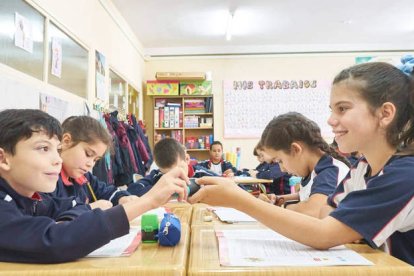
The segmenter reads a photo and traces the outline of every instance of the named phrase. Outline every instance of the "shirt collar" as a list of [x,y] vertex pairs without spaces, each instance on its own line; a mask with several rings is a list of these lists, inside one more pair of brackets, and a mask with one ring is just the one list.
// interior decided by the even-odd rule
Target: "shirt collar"
[[[64,185],[68,186],[72,186],[73,184],[72,180],[67,174],[64,170],[63,167],[60,173],[61,177]],[[88,180],[85,175],[83,175],[78,178],[73,180],[77,183],[77,184],[82,185],[86,184]]]

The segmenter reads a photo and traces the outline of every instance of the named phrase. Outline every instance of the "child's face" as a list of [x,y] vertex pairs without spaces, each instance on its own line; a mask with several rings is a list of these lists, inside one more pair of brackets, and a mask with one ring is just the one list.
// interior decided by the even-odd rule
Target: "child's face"
[[213,145],[210,150],[210,158],[211,158],[213,162],[219,162],[221,160],[222,156],[222,148],[221,146],[216,144],[217,145]]
[[61,143],[56,136],[49,138],[49,136],[41,132],[33,132],[32,136],[26,140],[20,140],[16,145],[16,150],[14,155],[4,152],[0,160],[0,171],[3,178],[8,182],[11,187],[21,195],[28,197],[32,197],[35,192],[42,192],[49,193],[55,190],[62,164],[62,160],[59,153]]
[[261,163],[265,162],[264,157],[264,153],[263,155],[264,151],[263,150],[259,150],[257,149],[256,151],[258,155],[257,156],[257,160]]
[[188,175],[188,164],[186,160],[182,160],[181,158],[178,158],[176,163],[172,166],[169,168],[159,168],[162,173],[165,174],[174,168],[178,166],[184,170],[185,175]]
[[63,168],[69,177],[75,178],[75,179],[80,177],[89,171],[91,171],[96,162],[104,155],[107,149],[107,145],[100,141],[93,144],[83,142],[79,142],[75,147],[71,147],[71,142],[65,134],[63,138],[62,145],[62,150]]
[[297,154],[288,154],[284,151],[282,150],[276,150],[269,148],[265,148],[264,150],[265,154],[271,158],[271,162],[274,162],[279,163],[280,166],[282,171],[286,172],[293,175],[304,177],[308,175],[308,171],[306,170],[306,166],[303,165],[303,160],[301,161]]
[[332,128],[335,135],[335,139],[341,152],[348,153],[355,151],[364,151],[364,149],[378,139],[383,139],[384,133],[381,134],[379,128],[379,119],[370,111],[366,102],[359,96],[358,92],[351,89],[344,82],[333,85],[330,98],[331,117],[328,119],[328,123]]
[[261,153],[260,154],[258,154],[262,156],[262,160],[265,162],[270,164],[271,163],[272,163],[274,158],[270,155],[266,152],[268,151],[262,150],[261,149]]

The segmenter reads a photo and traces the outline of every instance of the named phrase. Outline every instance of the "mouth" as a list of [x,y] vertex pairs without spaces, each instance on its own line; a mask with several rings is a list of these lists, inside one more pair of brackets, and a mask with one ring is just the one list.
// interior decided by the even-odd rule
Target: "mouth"
[[333,132],[335,135],[335,139],[339,138],[343,136],[349,132],[347,131],[333,131]]
[[56,179],[56,181],[59,177],[59,173],[61,172],[48,172],[44,174],[46,175],[46,176],[50,178]]

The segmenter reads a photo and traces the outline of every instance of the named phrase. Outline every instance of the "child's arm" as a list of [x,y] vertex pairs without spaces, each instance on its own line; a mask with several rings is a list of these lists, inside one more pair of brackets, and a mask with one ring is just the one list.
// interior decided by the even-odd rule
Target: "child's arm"
[[[202,185],[206,185],[189,199],[190,203],[203,202],[215,206],[222,206],[235,208],[253,217],[270,228],[287,237],[304,244],[319,249],[327,249],[334,246],[352,242],[362,238],[360,234],[351,228],[341,222],[330,216],[323,219],[316,218],[271,205],[252,196],[238,187],[231,179],[225,178],[218,178],[206,177],[198,180],[198,184]],[[305,230],[307,234],[304,236]]]
[[285,207],[288,209],[318,218],[320,213],[321,208],[325,205],[327,200],[327,196],[323,194],[319,194],[317,193],[311,195],[308,200],[304,201],[301,201],[295,204],[291,204]]
[[[118,205],[119,203],[119,199],[123,197],[131,195],[129,192],[121,190],[117,187],[113,185],[110,185],[100,180],[95,176],[90,173],[89,172],[86,176],[90,183],[90,185],[94,193],[97,200],[103,200],[110,201],[113,206]],[[101,202],[101,203],[94,204],[100,208],[110,208],[109,204]],[[94,199],[89,196],[90,203],[94,203]],[[87,195],[91,194],[88,190]]]

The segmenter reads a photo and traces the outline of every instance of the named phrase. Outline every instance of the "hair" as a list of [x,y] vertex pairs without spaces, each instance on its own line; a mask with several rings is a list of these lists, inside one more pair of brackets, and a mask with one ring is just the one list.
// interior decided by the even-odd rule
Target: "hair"
[[40,110],[34,109],[7,109],[0,112],[0,148],[3,148],[7,152],[15,155],[15,147],[20,140],[27,140],[32,136],[34,132],[44,133],[50,137],[56,136],[60,141],[62,137],[62,129],[58,120],[50,115]]
[[[359,93],[360,97],[366,101],[372,113],[383,104],[386,102],[390,102],[396,106],[396,116],[387,128],[386,133],[387,142],[392,146],[399,147],[401,152],[414,152],[411,146],[414,138],[414,128],[413,124],[414,112],[413,101],[414,103],[414,85],[413,76],[405,74],[397,68],[390,64],[382,62],[374,62],[370,63],[366,63],[353,66],[342,71],[335,77],[333,84],[345,83]],[[400,149],[405,148],[405,150]]]
[[101,142],[105,144],[109,149],[112,144],[112,138],[107,129],[97,120],[91,117],[87,116],[70,116],[62,123],[63,133],[68,133],[71,135],[72,143],[71,147],[75,147],[78,143],[83,142],[90,144]]
[[219,141],[214,141],[210,146],[210,151],[211,151],[214,145],[220,145],[223,150],[223,146],[221,142]]
[[291,150],[291,144],[300,141],[304,143],[312,149],[319,149],[333,157],[343,162],[349,166],[349,163],[347,159],[338,153],[322,138],[320,128],[315,122],[296,112],[290,112],[278,116],[272,119],[268,124],[262,134],[260,143],[265,147],[274,149],[275,150],[282,150],[289,154]]
[[164,138],[157,143],[154,147],[154,157],[155,161],[159,168],[166,169],[171,167],[176,164],[178,159],[184,160],[186,159],[185,152],[183,145],[176,140],[172,138]]

